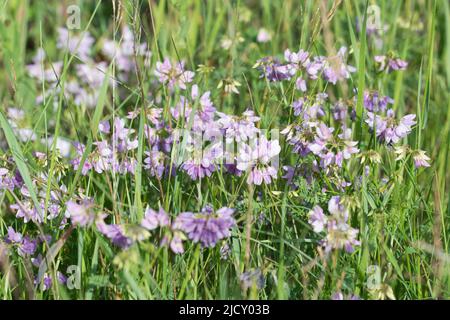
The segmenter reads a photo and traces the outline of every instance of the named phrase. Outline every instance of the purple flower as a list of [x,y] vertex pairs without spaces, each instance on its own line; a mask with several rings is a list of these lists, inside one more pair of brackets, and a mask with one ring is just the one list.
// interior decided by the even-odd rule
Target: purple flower
[[64,274],[59,271],[57,271],[57,278],[59,283],[63,285],[65,285],[67,282],[67,278]]
[[192,82],[194,76],[194,72],[190,71],[186,71],[184,67],[184,62],[179,62],[172,64],[168,58],[164,58],[164,62],[157,62],[156,65],[155,75],[158,77],[160,83],[165,84],[172,90],[177,86],[181,89],[186,90],[186,84]]
[[325,103],[328,97],[327,93],[319,93],[313,98],[315,99],[309,98],[301,98],[293,102],[294,115],[299,116],[305,121],[313,121],[325,115],[324,109]]
[[315,137],[315,133],[314,126],[307,122],[303,122],[299,124],[295,123],[288,126],[280,132],[286,136],[286,140],[289,144],[293,146],[293,152],[298,154],[303,157],[310,153],[309,145],[314,141]]
[[124,228],[123,226],[116,224],[107,225],[101,218],[96,223],[97,230],[109,239],[115,245],[121,248],[127,248],[133,244],[131,239],[125,235]]
[[349,118],[352,122],[356,117],[356,113],[355,109],[351,108],[349,111],[349,107],[344,101],[340,100],[336,103],[335,103],[331,110],[332,114],[334,120],[339,121],[342,123],[346,123],[346,122]]
[[5,240],[6,240],[7,243],[22,243],[23,237],[21,233],[15,231],[12,227],[8,227],[7,230],[8,232]]
[[330,214],[329,216],[325,216],[322,209],[318,206],[315,206],[313,210],[309,214],[309,222],[313,227],[314,231],[318,233],[326,230],[326,237],[321,241],[321,245],[325,248],[325,252],[329,252],[334,249],[345,249],[346,252],[350,253],[354,251],[354,247],[360,245],[360,242],[357,240],[358,230],[351,227],[348,223],[348,210],[341,202],[341,198],[338,196],[333,196],[328,203],[328,210]]
[[306,82],[303,78],[299,77],[298,79],[297,77],[296,84],[296,89],[300,91],[305,92],[307,91],[307,87]]
[[90,50],[95,41],[88,32],[85,33],[79,36],[73,35],[72,36],[68,30],[64,28],[58,28],[58,36],[57,47],[60,49],[67,49],[70,54],[76,55],[82,60],[90,60]]
[[16,217],[19,218],[23,218],[25,223],[32,221],[39,224],[42,223],[43,220],[41,215],[38,211],[29,200],[25,200],[20,203],[14,204],[13,203],[10,207],[11,209],[16,211]]
[[255,66],[262,72],[260,78],[265,78],[269,81],[273,82],[285,80],[290,78],[290,70],[286,65],[282,65],[278,59],[271,57],[266,57],[258,60]]
[[163,152],[159,151],[144,151],[147,156],[144,160],[144,168],[148,170],[149,170],[151,176],[157,176],[155,177],[161,178],[163,175],[166,168],[165,166],[165,162],[166,156]]
[[278,140],[268,141],[266,137],[262,136],[256,141],[254,147],[247,144],[241,144],[239,147],[237,159],[237,168],[241,171],[248,171],[247,183],[250,184],[260,185],[264,182],[266,184],[270,184],[272,180],[277,178],[277,170],[274,165],[271,163],[280,152],[281,148]]
[[341,47],[336,56],[330,57],[325,60],[323,75],[325,80],[335,84],[339,81],[350,78],[350,73],[356,72],[356,68],[350,66],[345,63],[345,56],[347,51],[347,47]]
[[250,110],[246,110],[240,117],[217,112],[220,118],[218,121],[219,126],[224,133],[226,139],[226,143],[240,142],[244,142],[250,139],[255,137],[260,130],[256,127],[255,123],[261,119],[255,115],[254,111]]
[[[287,62],[288,62],[287,69],[290,75],[293,76],[300,70],[305,67],[306,67],[309,62],[309,53],[305,51],[301,50],[298,52],[292,52],[288,49],[286,49],[284,53],[284,57]],[[302,91],[306,91],[306,88],[305,90]]]
[[88,199],[83,199],[80,203],[70,200],[66,203],[67,209],[67,214],[71,220],[73,225],[78,226],[84,227],[92,224],[96,217],[95,211],[93,210],[94,204],[92,200]]
[[145,215],[142,221],[141,222],[141,226],[149,230],[153,230],[159,227],[163,227],[171,225],[170,224],[170,220],[168,214],[165,212],[163,208],[160,208],[158,212],[157,212],[150,208],[145,209]]
[[412,126],[416,124],[415,117],[417,116],[414,114],[409,114],[401,118],[400,121],[397,121],[393,110],[389,109],[386,113],[386,116],[376,115],[375,113],[369,112],[367,114],[367,118],[365,122],[369,125],[371,130],[374,130],[376,135],[381,141],[385,141],[387,144],[396,143],[407,136],[412,130]]
[[364,93],[364,97],[363,104],[367,111],[374,112],[384,112],[387,110],[388,104],[393,104],[394,100],[391,98],[387,96],[380,96],[380,94],[376,91],[365,91]]
[[382,71],[386,70],[388,72],[405,70],[408,66],[408,62],[397,57],[394,57],[392,53],[387,55],[377,56],[374,57],[375,62],[378,64],[378,71]]
[[416,168],[423,167],[430,167],[429,161],[432,160],[426,155],[425,151],[421,150],[417,150],[413,152],[412,155],[414,162]]
[[322,232],[325,228],[327,224],[327,218],[324,214],[322,208],[318,206],[315,206],[308,214],[309,218],[308,222],[310,223],[313,228],[314,232],[318,233]]
[[184,212],[177,217],[175,221],[175,228],[184,231],[191,240],[195,243],[200,242],[203,247],[214,247],[217,243],[220,240],[231,236],[231,229],[235,224],[235,220],[232,216],[234,212],[234,209],[224,207],[214,212],[214,211],[210,206],[206,206],[200,213]]
[[321,165],[324,169],[330,165],[335,164],[339,167],[342,167],[343,161],[351,158],[352,154],[358,153],[359,149],[355,146],[359,143],[351,140],[351,129],[347,128],[340,134],[336,136],[333,135],[334,129],[327,127],[324,123],[320,123],[316,131],[317,136],[314,142],[309,145],[309,148],[313,153],[321,158]]
[[28,255],[33,255],[35,252],[37,248],[37,241],[29,238],[28,236],[25,236],[23,239],[22,243],[19,245],[18,250],[19,255],[23,256]]

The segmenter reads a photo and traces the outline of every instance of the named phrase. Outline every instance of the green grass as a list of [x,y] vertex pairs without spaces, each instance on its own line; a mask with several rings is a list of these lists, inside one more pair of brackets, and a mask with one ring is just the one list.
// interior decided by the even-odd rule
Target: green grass
[[[429,299],[450,298],[449,236],[450,228],[450,118],[450,10],[448,1],[379,1],[381,23],[390,25],[383,35],[384,49],[379,51],[370,38],[356,28],[356,19],[366,22],[365,8],[374,1],[328,1],[324,12],[312,1],[203,1],[197,0],[123,1],[113,6],[111,1],[36,1],[0,0],[0,157],[12,155],[14,165],[20,172],[36,206],[40,208],[33,179],[43,170],[48,174],[45,183],[46,207],[55,184],[56,170],[62,161],[57,155],[56,140],[48,147],[38,141],[48,136],[61,137],[85,142],[86,148],[83,163],[100,133],[97,129],[100,121],[138,109],[141,115],[132,122],[140,141],[135,155],[139,165],[134,175],[97,174],[81,175],[81,170],[66,173],[67,200],[81,188],[95,199],[95,204],[126,224],[140,221],[147,205],[155,209],[159,206],[174,214],[189,210],[199,210],[208,202],[216,208],[227,206],[236,207],[238,227],[233,229],[228,260],[220,259],[220,245],[204,251],[197,245],[186,243],[184,255],[175,255],[155,242],[143,242],[125,251],[118,250],[96,231],[78,228],[62,230],[53,222],[53,233],[59,240],[51,245],[45,244],[42,254],[52,263],[40,265],[53,276],[75,264],[81,272],[81,288],[71,290],[54,282],[51,290],[43,291],[33,284],[33,278],[43,273],[32,267],[29,259],[14,255],[2,260],[0,247],[0,298],[81,299],[329,299],[334,292],[354,293],[364,298]],[[268,84],[252,67],[258,59],[270,55],[281,56],[286,48],[296,51],[301,48],[323,55],[344,45],[351,47],[349,63],[359,69],[346,84],[328,88],[334,96],[346,100],[354,96],[353,88],[357,88],[355,137],[365,149],[378,150],[384,160],[379,164],[372,164],[370,178],[363,176],[360,190],[345,194],[345,199],[354,204],[351,223],[360,229],[361,246],[352,254],[335,253],[326,260],[316,250],[318,238],[308,225],[306,216],[312,204],[325,204],[327,198],[320,190],[334,178],[325,176],[321,182],[292,191],[281,179],[270,185],[250,189],[243,179],[230,179],[217,170],[210,179],[194,183],[185,175],[177,175],[161,181],[148,176],[142,166],[145,151],[144,126],[147,121],[143,107],[153,103],[149,97],[155,62],[168,56],[175,60],[185,60],[188,69],[197,71],[199,64],[214,67],[213,72],[195,75],[201,91],[211,90],[214,103],[219,111],[240,114],[250,106],[261,118],[261,127],[283,129],[287,119],[293,120],[290,105],[294,99],[294,83]],[[153,54],[150,69],[139,60],[135,83],[122,83],[114,89],[104,81],[95,109],[76,107],[60,93],[52,93],[60,102],[54,109],[50,99],[40,106],[35,103],[36,96],[53,89],[38,86],[28,77],[25,68],[41,45],[51,59],[65,61],[58,85],[62,90],[73,76],[71,66],[78,58],[56,48],[56,27],[65,26],[65,5],[73,2],[81,7],[81,32],[89,31],[96,39],[104,37],[120,39],[120,26],[126,24],[148,43]],[[425,150],[432,159],[431,168],[417,170],[407,161],[400,163],[363,128],[363,89],[374,89],[395,98],[394,108],[401,114],[416,113],[418,123],[406,142],[413,147]],[[406,71],[385,76],[376,73],[372,56],[393,50],[410,63]],[[8,206],[15,201],[13,193],[0,193],[0,238],[12,224],[19,232],[42,228],[31,223],[21,224],[14,217]],[[25,111],[26,123],[40,139],[22,143],[15,135],[6,115],[11,106]],[[243,290],[239,278],[242,273],[259,267],[265,278],[265,288]],[[228,78],[238,80],[240,95],[224,95],[217,87],[220,81]],[[369,290],[370,265],[378,268],[383,286],[376,292]],[[364,169],[355,158],[346,169],[346,175],[355,181]],[[163,86],[159,93],[166,118],[174,103]],[[256,43],[256,35],[261,26],[272,32],[272,41],[265,44]],[[225,37],[234,39],[238,33],[245,40],[224,51],[219,42]],[[41,168],[32,154],[36,149],[48,154],[48,165]],[[295,164],[299,158],[283,145],[281,159]],[[106,75],[116,78],[118,70],[111,64]],[[257,223],[262,212],[268,225]],[[92,49],[97,53],[103,44],[97,42]],[[330,19],[325,25],[323,17],[329,14]]]

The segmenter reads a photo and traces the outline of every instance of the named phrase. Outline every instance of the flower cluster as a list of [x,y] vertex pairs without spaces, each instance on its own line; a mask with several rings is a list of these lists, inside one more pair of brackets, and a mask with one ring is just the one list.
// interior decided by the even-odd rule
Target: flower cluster
[[262,72],[261,76],[272,82],[285,80],[289,80],[295,77],[296,88],[304,93],[307,89],[306,79],[315,80],[321,75],[325,81],[335,84],[339,81],[350,78],[351,73],[357,70],[353,67],[346,64],[346,59],[347,47],[341,47],[336,55],[328,57],[320,56],[313,57],[307,52],[303,50],[296,52],[286,49],[284,53],[284,57],[285,63],[281,63],[277,58],[268,57],[258,60],[255,66]]
[[236,224],[233,214],[234,210],[226,207],[224,207],[216,211],[210,206],[205,206],[200,213],[184,212],[182,213],[176,218],[175,223],[176,227],[186,233],[189,239],[195,243],[200,242],[203,247],[214,247],[218,241],[231,236],[231,228]]
[[[102,173],[106,171],[113,171],[121,174],[130,173],[134,173],[136,162],[136,158],[129,154],[134,150],[138,148],[138,141],[134,133],[134,129],[127,128],[125,120],[117,117],[114,120],[112,129],[108,121],[104,121],[99,124],[99,130],[106,138],[93,143],[95,147],[93,151],[88,156],[82,165],[81,173],[84,175],[88,174],[91,169],[98,173]],[[78,156],[72,160],[72,165],[76,171],[81,164],[85,150],[85,146],[79,143],[75,143],[75,148]],[[110,135],[108,139],[105,136]]]
[[316,206],[308,213],[309,219],[308,221],[315,232],[321,234],[325,232],[325,236],[321,243],[325,250],[325,252],[329,252],[334,249],[345,249],[345,251],[350,253],[354,251],[354,247],[360,245],[360,242],[357,240],[358,230],[351,227],[348,222],[349,218],[349,214],[348,210],[341,202],[341,198],[338,196],[333,196],[328,203],[328,211],[331,215],[325,215],[323,210],[320,206]]

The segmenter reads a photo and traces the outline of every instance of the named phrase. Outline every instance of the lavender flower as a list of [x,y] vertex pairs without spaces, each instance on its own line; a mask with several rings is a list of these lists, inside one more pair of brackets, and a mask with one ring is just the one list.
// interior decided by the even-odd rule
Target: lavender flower
[[131,246],[133,242],[130,238],[125,235],[125,231],[123,225],[113,224],[108,225],[104,221],[105,215],[100,215],[96,220],[96,224],[97,230],[109,239],[115,245],[121,248],[127,248]]
[[270,184],[272,180],[277,178],[277,170],[271,162],[280,152],[281,150],[278,140],[268,141],[266,137],[262,136],[255,144],[257,145],[252,146],[245,144],[240,145],[240,148],[237,159],[237,169],[244,171],[248,171],[247,183],[250,184],[260,185],[264,182],[266,184]]
[[184,212],[182,213],[176,218],[175,223],[176,228],[185,232],[189,238],[195,243],[200,242],[203,247],[214,247],[218,241],[231,236],[231,229],[236,223],[234,218],[232,216],[235,210],[225,207],[224,207],[214,212],[211,206],[206,206],[200,213]]
[[328,210],[330,214],[329,216],[325,216],[322,209],[318,206],[315,206],[313,210],[309,214],[309,223],[313,226],[313,230],[317,233],[326,232],[325,238],[321,241],[321,245],[325,248],[325,252],[329,252],[334,249],[345,249],[345,251],[350,253],[354,251],[354,247],[360,245],[360,243],[356,238],[358,234],[358,230],[351,227],[348,223],[349,214],[347,209],[341,202],[341,197],[335,196],[330,199],[328,206]]
[[226,143],[240,142],[244,142],[255,137],[255,135],[261,131],[256,127],[255,123],[261,119],[255,115],[254,111],[250,110],[246,110],[241,116],[234,116],[223,113],[217,112],[220,118],[219,117],[218,123],[221,130],[223,130],[226,139]]
[[88,199],[83,199],[80,203],[70,200],[66,203],[67,209],[67,214],[71,220],[73,225],[84,227],[91,225],[94,221],[96,217],[95,211],[93,210],[94,204],[92,200]]
[[354,154],[360,152],[357,147],[358,142],[349,140],[351,139],[351,129],[347,128],[340,134],[336,136],[332,134],[335,129],[327,127],[324,123],[320,123],[316,130],[317,136],[315,141],[309,145],[309,148],[313,153],[321,158],[321,165],[324,169],[330,165],[335,164],[339,167],[342,167],[343,161],[349,159]]
[[258,60],[253,68],[258,68],[261,72],[261,78],[265,77],[269,81],[273,82],[285,80],[290,79],[289,68],[285,65],[281,64],[279,60],[275,58],[271,57],[267,57]]
[[160,83],[165,84],[172,90],[176,87],[185,90],[188,83],[192,82],[194,76],[194,72],[185,70],[184,62],[179,62],[172,64],[168,58],[165,58],[163,62],[157,62],[156,65],[155,75],[158,77]]
[[426,155],[425,151],[421,150],[417,150],[413,152],[412,151],[412,155],[414,162],[416,168],[423,167],[430,167],[429,161],[432,160]]
[[86,60],[90,59],[90,50],[95,40],[91,36],[88,32],[87,32],[82,35],[78,36],[70,34],[69,30],[62,28],[58,28],[58,36],[57,47],[60,49],[67,49],[70,54],[76,55],[82,60]]
[[397,71],[401,71],[406,69],[408,65],[408,62],[397,57],[394,57],[393,54],[388,54],[387,56],[385,55],[379,56],[375,56],[374,60],[378,65],[378,69],[380,72],[385,70],[388,72]]
[[356,72],[356,68],[345,63],[345,56],[347,51],[347,47],[341,47],[338,52],[336,56],[330,57],[325,60],[323,73],[325,80],[335,84],[339,81],[350,78],[350,73]]
[[313,228],[314,232],[318,233],[322,232],[327,224],[327,218],[324,214],[322,208],[318,206],[315,206],[308,214],[309,218],[308,222],[310,223]]
[[386,142],[387,144],[396,143],[407,136],[412,130],[412,126],[416,124],[415,118],[415,114],[409,114],[401,118],[400,121],[397,121],[393,110],[389,109],[386,113],[386,116],[377,115],[372,112],[367,112],[367,118],[365,122],[370,126],[371,130],[375,130],[375,135],[382,141]]
[[378,113],[379,112],[384,112],[386,111],[389,104],[393,104],[394,100],[391,98],[387,96],[382,96],[376,91],[365,91],[364,93],[364,97],[363,104],[367,111]]
[[145,212],[145,216],[141,222],[141,226],[149,230],[153,230],[159,227],[163,227],[171,225],[170,224],[170,220],[168,215],[161,207],[158,212],[155,211],[150,208],[147,208]]

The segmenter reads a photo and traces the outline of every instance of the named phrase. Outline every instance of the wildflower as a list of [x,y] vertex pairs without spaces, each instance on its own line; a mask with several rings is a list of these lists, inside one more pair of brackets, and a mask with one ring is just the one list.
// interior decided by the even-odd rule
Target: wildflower
[[180,254],[184,252],[183,241],[186,239],[183,233],[177,230],[172,230],[172,233],[170,233],[166,234],[161,242],[161,245],[169,245],[170,249],[176,254]]
[[326,233],[325,238],[321,241],[321,245],[325,248],[325,252],[329,252],[334,249],[345,249],[345,251],[350,253],[354,251],[354,247],[360,245],[360,243],[356,238],[359,231],[351,227],[348,223],[348,219],[349,215],[346,207],[342,202],[340,197],[335,196],[330,199],[328,206],[328,210],[330,214],[329,216],[325,216],[322,209],[317,205],[309,214],[309,222],[313,227],[314,231],[318,233],[325,231]]
[[289,144],[293,146],[293,152],[298,154],[303,157],[310,153],[311,151],[309,148],[310,144],[315,140],[315,126],[310,123],[306,122],[296,123],[289,125],[281,131],[281,135],[282,134],[286,136],[286,140]]
[[299,116],[305,121],[312,121],[317,119],[325,115],[324,107],[328,96],[326,93],[320,93],[316,95],[315,94],[314,98],[308,97],[303,97],[293,102],[292,106],[294,111],[294,116]]
[[411,132],[413,124],[416,124],[415,118],[415,114],[409,114],[403,117],[398,121],[395,118],[394,110],[390,109],[386,111],[386,116],[377,115],[371,112],[368,112],[367,115],[366,123],[370,126],[371,130],[374,130],[377,137],[382,141],[386,142],[387,144],[396,143],[407,136]]
[[6,242],[9,243],[22,243],[23,237],[21,233],[15,231],[14,228],[10,227],[8,227],[7,230]]
[[226,143],[238,142],[243,142],[248,140],[254,138],[259,131],[255,124],[260,118],[255,115],[254,111],[250,110],[246,110],[240,117],[226,114],[225,113],[217,112],[220,118],[219,118],[218,122],[220,129],[224,131],[224,134],[226,139]]
[[281,149],[278,140],[268,141],[266,137],[263,136],[257,141],[255,146],[251,146],[247,144],[241,144],[237,160],[237,169],[244,171],[248,171],[247,183],[250,184],[260,185],[264,182],[266,184],[270,184],[272,180],[277,178],[277,169],[270,162],[280,153]]
[[220,250],[220,258],[223,260],[227,260],[231,254],[231,249],[228,243],[226,242],[224,242],[221,247]]
[[4,189],[12,191],[15,187],[14,178],[11,174],[9,170],[5,168],[0,168],[0,190]]
[[25,200],[20,203],[14,204],[13,203],[10,207],[11,209],[16,211],[16,217],[18,218],[22,218],[24,219],[24,223],[28,223],[30,221],[40,224],[43,220],[42,216],[39,212],[33,205],[31,201],[27,200]]
[[318,233],[322,232],[327,224],[327,218],[324,214],[322,208],[318,206],[315,206],[308,214],[309,218],[308,222],[310,223],[313,228],[314,232]]
[[365,91],[364,94],[363,100],[363,104],[366,110],[368,111],[377,113],[378,112],[384,112],[386,111],[389,104],[393,104],[394,100],[388,96],[382,96],[376,91]]
[[426,155],[425,151],[421,150],[416,150],[412,152],[412,155],[414,162],[416,168],[423,167],[430,167],[429,161],[432,160]]
[[259,59],[253,67],[254,68],[258,68],[262,73],[260,77],[262,78],[265,77],[269,81],[273,82],[285,80],[292,78],[289,72],[289,68],[285,65],[281,64],[279,60],[275,58],[271,57],[267,57],[265,58]]
[[126,75],[124,74],[134,71],[135,65],[135,55],[142,57],[146,60],[144,65],[148,65],[147,61],[151,58],[152,52],[147,49],[147,44],[145,43],[140,44],[135,42],[135,38],[131,29],[127,26],[125,26],[122,31],[122,38],[120,44],[112,40],[106,40],[103,42],[102,51],[107,57],[115,62],[117,69],[118,70],[126,73],[121,75],[121,78],[126,79]]
[[[199,105],[197,110],[196,113],[201,120],[201,121],[208,122],[212,121],[215,113],[216,109],[210,99],[210,92],[208,91],[204,93],[204,94],[200,96],[199,90],[197,85],[193,85],[192,87],[192,91],[191,96],[192,96],[192,100],[197,100],[199,101]],[[190,116],[187,113],[186,117]]]
[[23,239],[22,243],[19,245],[18,250],[19,255],[23,256],[28,255],[33,255],[35,252],[37,248],[37,241],[29,238],[28,236],[25,236]]
[[324,168],[332,164],[336,164],[338,167],[342,167],[343,161],[344,160],[350,159],[351,155],[360,152],[357,147],[358,142],[350,140],[351,138],[351,129],[347,128],[340,134],[337,137],[332,134],[335,129],[327,127],[324,123],[320,123],[316,131],[317,136],[314,142],[309,145],[309,148],[313,153],[321,158],[321,166]]
[[408,62],[397,57],[394,57],[391,53],[386,56],[386,55],[379,56],[375,56],[374,59],[378,66],[378,71],[385,71],[389,72],[401,70],[405,70],[408,66]]
[[270,41],[272,38],[272,36],[270,32],[264,28],[260,28],[258,31],[257,38],[257,42],[261,43],[265,43]]
[[296,89],[300,91],[305,92],[307,91],[307,87],[306,82],[303,78],[299,77],[298,77],[296,81]]
[[142,221],[141,222],[141,226],[149,230],[153,230],[159,227],[164,227],[169,225],[170,224],[170,220],[168,215],[161,207],[158,212],[155,211],[150,208],[146,207],[148,208],[145,211],[145,215]]
[[113,244],[121,248],[127,248],[133,244],[131,239],[125,235],[125,231],[123,225],[113,224],[107,225],[103,220],[105,215],[100,215],[96,222],[96,226],[98,231],[111,240]]
[[159,178],[163,176],[164,172],[166,169],[165,164],[165,160],[166,156],[163,152],[159,151],[144,151],[147,156],[144,160],[144,168],[149,171],[151,176],[155,176]]
[[158,77],[160,83],[165,84],[172,90],[176,87],[185,90],[188,83],[192,82],[194,76],[194,72],[185,70],[184,62],[171,63],[169,59],[165,58],[163,62],[157,62],[156,65],[155,75]]
[[344,123],[349,119],[352,121],[354,121],[356,117],[356,112],[354,108],[353,108],[345,102],[340,99],[341,100],[337,101],[331,109],[332,115],[334,120]]
[[309,61],[309,53],[302,50],[301,50],[296,53],[297,52],[292,52],[288,49],[287,48],[284,52],[284,56],[285,60],[289,63],[286,66],[287,70],[290,75],[290,76],[294,76],[295,74],[303,68],[306,67]]
[[94,204],[92,200],[88,199],[83,199],[80,203],[70,200],[66,203],[67,209],[67,214],[71,220],[73,225],[77,225],[83,227],[90,225],[93,223],[96,217],[95,211],[93,210]]
[[110,125],[109,121],[101,121],[99,124],[98,128],[100,132],[107,134],[110,132]]
[[90,50],[95,41],[89,33],[90,32],[86,32],[82,35],[78,36],[70,34],[68,29],[62,28],[58,28],[58,36],[57,47],[60,49],[67,49],[70,54],[76,55],[82,60],[88,60],[90,57]]
[[350,73],[356,72],[356,68],[345,63],[345,55],[347,51],[347,47],[341,47],[336,56],[325,59],[324,69],[323,73],[325,80],[335,84],[339,81],[344,79],[348,79],[350,77]]
[[196,180],[201,179],[205,177],[210,177],[216,169],[216,164],[221,157],[221,148],[216,148],[212,147],[205,150],[203,150],[197,146],[193,146],[194,150],[187,160],[182,164],[182,169],[190,176],[192,180]]
[[200,213],[184,212],[177,217],[175,221],[175,228],[185,232],[189,238],[195,243],[200,242],[203,247],[214,247],[219,240],[230,237],[231,233],[231,229],[235,224],[235,219],[232,217],[234,210],[230,208],[224,207],[216,211],[215,212],[211,206],[205,206]]

